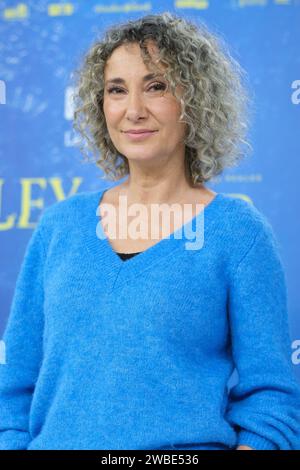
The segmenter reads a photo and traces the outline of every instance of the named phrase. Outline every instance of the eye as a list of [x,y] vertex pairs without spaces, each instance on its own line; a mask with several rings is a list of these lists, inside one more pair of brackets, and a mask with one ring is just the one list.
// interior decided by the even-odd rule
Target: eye
[[[154,91],[164,90],[166,89],[166,85],[164,83],[160,83],[156,82],[158,83],[152,84],[149,88],[149,90],[153,88],[156,90]],[[123,92],[124,91],[122,88],[116,87],[112,87],[107,90],[109,94],[119,94],[119,92]],[[115,92],[117,93],[114,93]]]
[[118,90],[123,91],[122,89],[117,87],[112,87],[114,88],[111,88],[107,90],[108,92],[108,93],[112,94],[110,93],[115,94],[112,92],[116,91],[120,91]]
[[166,89],[166,85],[163,83],[156,83],[152,85],[151,85],[149,89],[154,88],[155,88],[156,91],[160,90],[164,90]]

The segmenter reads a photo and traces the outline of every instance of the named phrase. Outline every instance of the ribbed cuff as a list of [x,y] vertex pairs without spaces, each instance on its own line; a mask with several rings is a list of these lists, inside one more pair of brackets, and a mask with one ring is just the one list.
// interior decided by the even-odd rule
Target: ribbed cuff
[[271,441],[270,440],[250,431],[240,431],[238,435],[238,442],[237,446],[243,445],[251,447],[254,450],[279,450],[277,445],[276,445]]
[[25,431],[15,430],[8,430],[0,432],[0,450],[26,450],[28,445],[31,440],[31,437],[29,433]]

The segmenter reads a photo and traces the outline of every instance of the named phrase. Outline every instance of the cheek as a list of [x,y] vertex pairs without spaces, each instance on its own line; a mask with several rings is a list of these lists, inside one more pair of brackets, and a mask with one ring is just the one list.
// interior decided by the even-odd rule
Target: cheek
[[166,120],[165,118],[166,126],[167,128],[174,133],[180,133],[184,132],[185,127],[185,123],[179,121],[180,115],[180,110],[178,113],[178,110],[173,108],[169,110],[168,114],[166,114]]
[[181,112],[181,107],[179,103],[175,100],[173,99],[168,99],[170,100],[165,100],[161,103],[158,106],[157,113],[164,118],[164,122],[168,122],[169,124],[173,126],[178,124],[179,126],[179,120]]
[[114,124],[114,122],[116,122],[120,113],[120,108],[118,105],[110,103],[104,103],[103,107],[103,111],[105,116],[105,118],[108,124]]

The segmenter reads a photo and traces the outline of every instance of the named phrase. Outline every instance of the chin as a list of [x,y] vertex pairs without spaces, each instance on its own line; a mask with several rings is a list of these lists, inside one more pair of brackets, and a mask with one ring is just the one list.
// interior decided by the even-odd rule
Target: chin
[[128,155],[127,153],[126,157],[130,163],[130,161],[136,161],[147,162],[151,163],[151,162],[155,163],[159,158],[159,156],[153,155],[145,155],[144,152],[142,156],[141,153],[143,151],[139,151],[139,152],[136,156],[134,155]]

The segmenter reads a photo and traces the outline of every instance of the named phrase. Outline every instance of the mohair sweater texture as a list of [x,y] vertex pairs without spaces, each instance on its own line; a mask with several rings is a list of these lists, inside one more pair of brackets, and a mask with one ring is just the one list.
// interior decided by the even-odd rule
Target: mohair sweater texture
[[[220,193],[196,216],[168,237],[126,261],[121,260],[105,236],[97,208],[104,193],[103,189],[92,192],[80,192],[44,209],[31,236],[18,276],[10,313],[3,337],[6,348],[6,363],[0,365],[0,449],[101,449],[110,450],[139,449],[197,449],[230,450],[239,445],[247,445],[258,450],[300,450],[300,387],[292,369],[286,283],[279,244],[269,221],[255,206],[239,198]],[[200,249],[187,249],[188,236],[203,228],[203,243]],[[238,382],[229,390],[228,380],[236,368]]]

